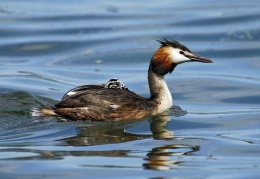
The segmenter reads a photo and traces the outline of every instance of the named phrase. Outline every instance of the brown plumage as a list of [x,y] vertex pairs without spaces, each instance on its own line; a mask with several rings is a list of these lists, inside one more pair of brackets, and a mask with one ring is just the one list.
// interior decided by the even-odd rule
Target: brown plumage
[[171,54],[171,46],[162,46],[155,52],[152,58],[151,64],[154,71],[155,72],[161,75],[166,75],[164,74],[171,73],[173,71],[177,64],[173,64]]
[[[137,95],[129,90],[119,89],[111,89],[101,88],[89,89],[91,88],[84,90],[84,93],[80,93],[64,99],[59,102],[54,106],[53,110],[57,115],[74,120],[86,121],[90,120],[103,121],[119,121],[123,119],[126,120],[134,119],[144,117],[152,114],[152,110],[147,109],[147,103],[152,108],[157,105],[150,100]],[[47,112],[42,110],[43,113]],[[127,98],[124,97],[127,96]]]
[[186,62],[196,61],[206,63],[211,63],[212,61],[208,59],[192,53],[188,48],[176,41],[170,41],[166,39],[159,40],[161,45],[151,59],[148,71],[148,81],[151,95],[150,98],[144,98],[130,91],[117,79],[111,79],[107,85],[84,85],[75,88],[66,93],[61,100],[51,108],[43,108],[32,112],[36,115],[40,114],[44,116],[58,116],[76,121],[117,121],[137,119],[151,115],[155,115],[169,109],[173,103],[171,94],[164,79],[164,75],[172,72],[177,65]]

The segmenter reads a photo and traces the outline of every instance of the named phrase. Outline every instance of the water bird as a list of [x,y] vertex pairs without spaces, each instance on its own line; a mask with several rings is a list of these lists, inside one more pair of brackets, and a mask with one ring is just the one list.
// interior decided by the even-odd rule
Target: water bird
[[146,98],[142,97],[131,91],[120,81],[117,79],[112,79],[103,85],[85,85],[77,87],[67,92],[60,101],[56,103],[53,107],[46,107],[32,111],[32,115],[37,116],[58,116],[67,119],[77,121],[121,121],[144,118],[145,117],[159,114],[169,109],[173,104],[172,96],[165,81],[164,76],[169,73],[172,73],[176,66],[185,62],[193,62],[212,63],[213,61],[207,58],[198,55],[190,51],[187,47],[175,40],[162,39],[158,41],[161,45],[152,56],[148,70],[148,81],[150,92],[150,97]]

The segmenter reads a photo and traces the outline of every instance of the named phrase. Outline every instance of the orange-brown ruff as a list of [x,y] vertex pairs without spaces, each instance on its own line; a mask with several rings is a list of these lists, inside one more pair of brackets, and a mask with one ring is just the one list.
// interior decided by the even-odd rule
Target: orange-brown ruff
[[105,88],[104,85],[86,85],[78,87],[66,93],[60,101],[52,107],[39,109],[40,115],[47,116],[59,116],[68,119],[78,121],[118,121],[136,119],[160,113],[168,109],[172,106],[172,97],[170,92],[164,79],[164,75],[172,72],[177,65],[186,62],[196,61],[206,63],[211,63],[212,61],[206,58],[197,55],[191,52],[188,48],[176,41],[172,41],[165,39],[159,40],[161,45],[151,59],[148,71],[148,81],[151,95],[150,98],[144,98],[125,88],[117,89],[119,88]]

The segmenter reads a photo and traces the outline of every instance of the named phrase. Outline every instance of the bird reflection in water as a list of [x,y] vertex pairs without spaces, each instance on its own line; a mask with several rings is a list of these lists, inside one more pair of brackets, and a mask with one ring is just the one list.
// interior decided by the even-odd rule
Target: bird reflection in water
[[[178,165],[182,163],[182,161],[178,160],[178,156],[190,155],[195,152],[199,150],[199,146],[186,144],[182,144],[182,138],[178,138],[174,137],[174,133],[166,129],[167,123],[173,116],[184,115],[187,113],[178,107],[175,107],[166,113],[159,116],[155,116],[148,119],[150,123],[150,129],[153,134],[133,134],[126,131],[129,128],[143,122],[147,119],[135,121],[131,123],[127,122],[111,123],[95,123],[92,125],[78,128],[79,132],[77,136],[72,137],[61,140],[67,144],[65,145],[78,146],[90,146],[110,144],[120,143],[152,138],[156,140],[162,140],[167,141],[167,145],[164,145],[152,148],[146,155],[144,158],[143,169],[164,170],[169,170]],[[93,151],[78,152],[73,155],[88,156],[112,156],[123,157],[128,155],[131,151],[131,149],[127,150]],[[180,114],[176,113],[176,109],[178,113]]]
[[[190,155],[194,152],[198,151],[199,150],[199,146],[198,145],[178,144],[173,144],[171,145],[166,145],[153,148],[152,149],[151,151],[147,153],[147,157],[143,160],[148,161],[142,165],[145,169],[162,170],[169,170],[173,167],[178,165],[182,163],[180,160],[179,162],[177,157],[176,159],[178,160],[173,160],[173,157],[183,156],[186,155]],[[173,132],[166,129],[166,126],[167,122],[172,118],[167,114],[163,116],[154,117],[151,122],[150,127],[151,130],[153,134],[153,138],[157,140],[173,140],[173,143],[175,142],[174,141],[181,140],[181,138],[175,138]]]
[[[162,170],[170,170],[171,168],[176,166],[182,163],[181,161],[178,161],[178,158],[174,158],[177,160],[173,160],[174,156],[176,157],[181,156],[188,155],[199,150],[199,146],[190,145],[184,144],[174,144],[170,145],[166,145],[153,148],[152,149],[151,151],[147,153],[147,157],[143,160],[148,161],[142,165],[145,169]],[[169,116],[163,116],[152,120],[151,125],[151,130],[153,134],[154,139],[161,140],[182,140],[179,138],[174,138],[173,132],[170,131],[166,129],[166,125],[170,118]]]
[[62,140],[67,143],[66,144],[74,146],[92,146],[97,145],[112,144],[126,142],[150,138],[153,136],[150,134],[144,135],[138,134],[134,134],[126,132],[126,129],[138,124],[138,123],[143,122],[143,120],[139,120],[132,123],[121,122],[117,123],[95,123],[92,125],[78,128],[78,135],[76,136],[64,139]]
[[173,158],[174,156],[179,156],[190,155],[194,152],[199,151],[199,146],[181,145],[176,144],[174,145],[167,145],[159,147],[154,148],[147,154],[147,158],[144,160],[148,161],[142,165],[145,169],[162,170],[169,170],[178,165],[184,162],[178,161],[178,157],[174,161]]

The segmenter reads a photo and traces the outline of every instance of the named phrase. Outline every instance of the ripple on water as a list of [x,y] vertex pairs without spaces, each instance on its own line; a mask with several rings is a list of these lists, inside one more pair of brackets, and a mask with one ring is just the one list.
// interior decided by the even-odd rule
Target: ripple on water
[[[87,176],[102,177],[126,177],[130,173],[137,177],[152,178],[160,176],[155,170],[169,170],[169,172],[160,172],[161,177],[170,177],[174,176],[203,178],[216,176],[220,178],[256,178],[259,174],[259,131],[260,96],[259,89],[259,25],[260,19],[258,2],[254,1],[236,2],[228,1],[220,3],[216,1],[164,1],[147,3],[142,1],[126,2],[112,1],[107,3],[83,0],[77,3],[67,1],[47,2],[26,1],[20,2],[1,1],[0,54],[1,92],[9,92],[0,94],[0,177],[7,178],[41,176],[63,178],[82,178]],[[122,80],[130,89],[144,96],[149,96],[146,73],[148,63],[158,44],[154,41],[163,37],[171,38],[181,41],[193,51],[214,60],[214,65],[193,63],[178,66],[172,75],[166,77],[176,105],[169,113],[155,118],[119,123],[90,123],[60,122],[57,118],[31,117],[29,113],[31,108],[54,104],[67,90],[82,84],[104,83],[110,78],[116,77]]]

